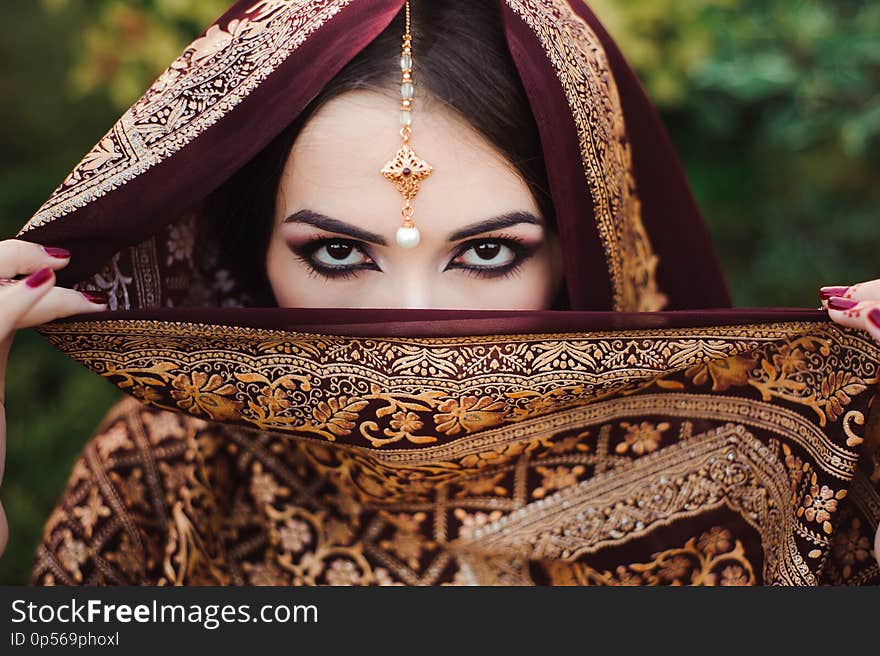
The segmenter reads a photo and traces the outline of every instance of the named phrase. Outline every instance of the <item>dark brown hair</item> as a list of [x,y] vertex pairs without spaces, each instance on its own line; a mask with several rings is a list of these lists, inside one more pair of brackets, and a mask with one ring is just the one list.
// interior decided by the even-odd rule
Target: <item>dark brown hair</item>
[[[415,79],[425,92],[460,114],[479,133],[507,158],[527,183],[549,227],[556,226],[537,126],[505,40],[497,0],[411,0]],[[322,104],[347,91],[363,88],[397,95],[401,76],[397,64],[404,27],[404,14],[402,10],[387,28],[343,68],[308,105],[306,109],[265,148],[205,200],[200,228],[219,240],[219,259],[256,305],[276,306],[266,273],[265,256],[273,227],[277,189],[290,151],[300,130]]]

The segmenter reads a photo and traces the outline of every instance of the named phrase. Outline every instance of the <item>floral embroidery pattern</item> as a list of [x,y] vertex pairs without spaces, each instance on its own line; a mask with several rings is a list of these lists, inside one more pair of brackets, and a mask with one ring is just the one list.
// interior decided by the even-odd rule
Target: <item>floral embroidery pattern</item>
[[833,554],[842,565],[842,573],[844,578],[848,578],[852,575],[854,566],[868,562],[872,557],[870,540],[862,530],[862,521],[857,517],[853,517],[846,530],[840,531],[836,534],[833,545]]
[[472,432],[495,425],[500,424],[503,418],[505,404],[500,401],[494,401],[489,397],[466,396],[460,400],[452,399],[444,402],[437,407],[439,413],[435,415],[435,420],[438,431],[447,435],[454,435],[464,432]]
[[631,449],[633,453],[640,455],[657,450],[661,441],[663,432],[667,431],[670,427],[669,422],[662,422],[656,425],[648,421],[644,421],[637,425],[630,424],[629,422],[622,422],[620,426],[626,430],[623,442],[619,443],[615,448],[616,453],[625,453]]
[[815,522],[821,525],[825,533],[830,534],[834,531],[830,521],[833,513],[837,512],[839,500],[844,498],[847,494],[846,490],[835,491],[826,485],[818,486],[815,472],[811,480],[811,486],[802,506],[797,509],[798,516],[804,516],[808,522]]
[[684,547],[671,549],[655,554],[651,562],[619,566],[613,571],[595,569],[582,562],[570,563],[555,561],[543,564],[554,584],[561,585],[663,585],[740,586],[755,585],[757,580],[742,543],[734,539],[729,530],[719,527],[714,527],[708,531],[687,541]]
[[[546,337],[509,335],[504,350],[512,355],[509,373],[493,359],[480,369],[469,352],[479,348],[481,339],[376,339],[375,349],[384,353],[381,362],[367,364],[357,339],[303,334],[292,341],[289,334],[256,329],[180,324],[178,336],[170,336],[155,322],[109,321],[79,325],[70,323],[40,328],[49,341],[146,403],[159,408],[185,411],[197,417],[337,441],[371,446],[436,444],[593,403],[615,395],[638,395],[651,388],[669,391],[710,385],[713,392],[752,389],[762,401],[784,400],[814,411],[821,429],[842,419],[848,447],[860,445],[864,412],[849,410],[853,400],[880,380],[864,344],[852,342],[829,349],[842,335],[831,325],[738,326],[709,335],[670,341],[661,329],[620,341],[600,334],[559,336],[555,339],[570,352],[588,353],[594,372],[556,369],[540,358],[549,349]],[[614,447],[616,453],[642,455],[660,448],[669,423],[645,421],[620,423],[625,435]],[[414,358],[435,359],[441,352],[469,365],[464,369],[449,368],[436,374],[442,385],[427,387],[403,372],[381,387],[372,378],[399,370],[408,372]],[[830,373],[826,363],[845,357],[856,357],[846,374]],[[280,374],[276,377],[260,368],[263,357],[275,357]],[[226,343],[227,360],[218,360],[209,344]],[[623,381],[617,374],[622,356],[629,358],[629,377]],[[352,387],[354,394],[342,395],[329,391]],[[571,384],[573,375],[591,381]],[[77,340],[65,340],[68,331],[78,335]],[[155,335],[147,347],[144,335]],[[812,357],[810,368],[799,364]],[[639,362],[632,354],[637,342]],[[676,374],[664,373],[674,364]],[[706,352],[717,354],[707,361]]]
[[[878,353],[871,343],[830,324],[789,324],[697,329],[584,335],[372,340],[369,354],[355,338],[303,334],[293,341],[272,331],[181,325],[183,338],[234,345],[210,369],[194,349],[184,358],[173,358],[174,345],[157,343],[147,324],[101,322],[89,338],[76,327],[77,340],[64,340],[66,324],[47,327],[46,335],[73,351],[125,390],[154,389],[153,401],[136,397],[137,415],[110,420],[94,441],[95,458],[113,470],[107,474],[129,512],[163,512],[171,528],[164,540],[170,556],[151,555],[166,581],[249,581],[252,577],[306,583],[326,582],[331,559],[341,560],[331,577],[378,585],[380,565],[386,581],[409,583],[467,578],[529,580],[527,574],[506,569],[518,558],[578,559],[604,543],[637,541],[674,514],[725,503],[760,528],[766,556],[759,572],[733,562],[711,570],[714,584],[760,581],[814,583],[829,556],[840,560],[826,575],[857,581],[872,576],[872,560],[846,556],[836,541],[853,512],[848,493],[859,461],[857,448],[869,444],[879,422],[868,416],[868,389],[845,391],[854,378],[876,385]],[[97,499],[87,490],[53,520],[48,537],[57,555],[63,529],[85,546],[116,513],[103,493]],[[137,447],[129,432],[132,420],[143,425],[148,445],[163,453],[149,475],[141,465],[118,471]],[[593,365],[592,371],[558,370],[538,361],[555,339]],[[703,554],[729,553],[739,537],[709,530],[694,545]],[[651,571],[658,582],[689,581],[679,571],[694,558],[680,552]],[[429,381],[409,378],[414,362],[435,361],[441,352],[452,364]],[[511,358],[508,371],[494,355],[482,371],[470,354],[490,339]],[[238,540],[255,541],[241,567],[231,569],[223,553]],[[92,467],[75,467],[71,489],[94,484]],[[307,502],[303,480],[324,481],[328,493]],[[141,558],[154,535],[146,533],[126,547]],[[458,548],[470,553],[469,575],[455,573]],[[604,485],[608,506],[582,505]],[[228,484],[244,492],[227,501],[215,496]],[[611,572],[616,580],[645,581],[639,572]],[[280,364],[277,375],[258,363],[265,356]],[[73,567],[78,550],[68,546],[64,559]],[[208,542],[216,533],[232,541],[230,546]],[[475,544],[493,557],[474,561]],[[215,515],[200,509],[221,505],[229,509]],[[835,376],[845,361],[849,377]],[[860,515],[862,533],[872,519]]]
[[104,505],[97,488],[91,488],[88,500],[85,505],[73,508],[73,515],[79,519],[85,533],[86,537],[91,537],[95,526],[102,517],[109,517],[111,513],[110,509]]
[[[236,582],[263,585],[337,585],[454,584],[490,580],[531,581],[528,574],[514,572],[517,557],[491,536],[507,525],[518,531],[520,512],[496,506],[517,500],[539,521],[526,545],[553,584],[654,585],[751,585],[761,581],[786,581],[793,574],[776,543],[780,519],[772,513],[758,523],[764,527],[764,571],[756,571],[742,540],[727,526],[715,526],[688,540],[684,547],[657,552],[651,559],[605,570],[590,567],[590,554],[555,550],[553,537],[565,535],[583,545],[606,544],[600,539],[565,528],[558,534],[552,516],[567,507],[578,513],[573,493],[592,495],[580,486],[593,470],[610,467],[623,496],[628,484],[639,492],[630,501],[612,493],[598,517],[575,520],[580,528],[600,527],[607,537],[625,544],[638,544],[651,508],[660,508],[677,498],[688,518],[697,504],[718,498],[707,483],[713,481],[737,491],[729,503],[750,513],[770,499],[774,508],[794,494],[791,517],[800,519],[810,539],[800,549],[828,553],[838,565],[828,571],[847,580],[862,579],[876,570],[862,518],[849,515],[829,539],[825,524],[832,522],[849,498],[788,442],[774,454],[741,428],[696,435],[680,430],[672,416],[665,420],[664,445],[678,433],[688,436],[679,455],[694,469],[685,479],[664,479],[661,474],[677,468],[674,444],[636,453],[633,440],[625,453],[617,454],[614,428],[623,422],[584,427],[573,433],[541,437],[462,457],[468,468],[460,478],[437,484],[422,478],[418,467],[408,477],[381,475],[367,459],[318,443],[292,448],[282,435],[244,431],[144,406],[131,398],[105,426],[107,435],[139,421],[146,434],[147,458],[159,458],[160,497],[144,484],[143,468],[114,450],[100,449],[104,435],[96,436],[88,451],[99,458],[120,499],[146,522],[132,535],[105,501],[91,465],[78,464],[70,480],[69,506],[57,510],[48,523],[35,575],[42,583],[152,581],[159,583]],[[733,435],[755,450],[754,462],[782,468],[768,479],[744,479],[744,454],[713,461],[713,453],[727,453]],[[451,550],[473,544],[499,555],[483,560],[470,555],[468,570],[459,570]],[[96,535],[116,530],[119,539],[101,542],[103,566],[94,567]],[[310,497],[307,481],[332,482],[332,494]],[[165,507],[168,532],[157,535],[150,514]],[[370,508],[381,498],[394,499],[394,509]],[[472,580],[478,562],[505,570],[487,569]],[[430,459],[440,473],[455,463]],[[660,457],[666,462],[651,475],[651,460]],[[634,421],[626,422],[634,435],[645,427]],[[663,412],[655,396],[651,407]],[[701,415],[691,407],[685,416]],[[516,480],[532,481],[524,489]],[[239,482],[227,489],[230,476]]]
[[226,397],[234,393],[235,389],[233,385],[226,383],[220,375],[216,374],[209,375],[201,372],[195,372],[190,375],[182,374],[175,377],[171,384],[174,389],[170,393],[172,398],[176,400],[179,407],[196,415],[205,414],[210,418],[216,420],[235,416],[240,405]]
[[860,394],[879,381],[875,369],[871,378],[866,379],[849,371],[834,371],[823,375],[808,364],[808,358],[815,363],[829,356],[828,340],[821,335],[805,335],[778,347],[778,351],[757,350],[750,353],[719,361],[696,365],[688,370],[687,375],[698,385],[703,385],[711,378],[713,391],[725,391],[737,387],[750,386],[759,391],[763,400],[768,401],[774,398],[786,399],[810,408],[817,414],[821,427],[835,421],[842,415],[854,396]]

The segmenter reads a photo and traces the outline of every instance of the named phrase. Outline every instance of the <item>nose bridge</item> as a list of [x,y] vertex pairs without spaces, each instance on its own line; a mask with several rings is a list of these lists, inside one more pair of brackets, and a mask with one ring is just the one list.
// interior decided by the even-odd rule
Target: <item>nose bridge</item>
[[432,286],[422,270],[403,275],[399,283],[401,287],[399,299],[402,306],[408,308],[428,308],[433,307],[432,292],[431,293]]
[[389,304],[396,307],[409,308],[431,308],[437,300],[432,298],[433,294],[432,290],[434,287],[425,267],[412,265],[401,268],[386,282],[388,286]]

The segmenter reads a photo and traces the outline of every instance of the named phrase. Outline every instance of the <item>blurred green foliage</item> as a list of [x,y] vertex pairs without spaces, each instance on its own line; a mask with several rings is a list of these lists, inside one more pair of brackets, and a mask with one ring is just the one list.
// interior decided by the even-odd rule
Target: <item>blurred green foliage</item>
[[590,4],[608,26],[663,114],[718,248],[737,305],[814,306],[817,286],[848,283],[880,277],[880,184],[880,4],[864,0],[595,0]]
[[[877,278],[880,272],[877,254],[880,217],[880,5],[869,0],[591,0],[590,4],[614,36],[660,109],[688,173],[727,272],[736,306],[815,306],[817,286]],[[0,41],[0,88],[6,90],[0,109],[0,225],[4,237],[12,236],[128,105],[140,95],[182,48],[231,4],[226,0],[42,0],[5,6],[8,28]],[[16,336],[7,376],[8,460],[2,494],[10,522],[11,543],[0,563],[0,584],[26,582],[34,547],[78,451],[118,395],[117,389],[56,352],[31,330]]]

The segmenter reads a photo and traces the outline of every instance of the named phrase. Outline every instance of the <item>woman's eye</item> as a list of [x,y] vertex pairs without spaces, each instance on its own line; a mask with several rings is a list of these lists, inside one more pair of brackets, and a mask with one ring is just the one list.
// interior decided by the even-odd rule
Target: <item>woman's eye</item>
[[363,265],[370,261],[363,251],[351,242],[341,241],[331,241],[313,251],[312,257],[318,265],[329,267],[342,267]]
[[517,255],[512,248],[498,241],[487,240],[475,243],[461,253],[455,262],[464,266],[492,268],[505,266],[511,263],[516,259]]

